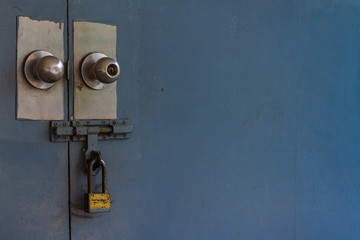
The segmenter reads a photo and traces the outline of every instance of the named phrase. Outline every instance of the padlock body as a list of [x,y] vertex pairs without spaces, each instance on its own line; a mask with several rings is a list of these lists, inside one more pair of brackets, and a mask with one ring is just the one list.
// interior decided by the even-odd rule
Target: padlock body
[[99,212],[109,212],[110,210],[110,194],[108,193],[88,193],[90,194],[85,194],[85,207],[86,212],[92,213]]

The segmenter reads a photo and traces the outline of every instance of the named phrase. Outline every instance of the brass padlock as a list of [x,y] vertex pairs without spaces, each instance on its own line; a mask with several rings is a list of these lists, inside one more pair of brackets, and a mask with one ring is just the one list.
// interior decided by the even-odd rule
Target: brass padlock
[[[110,195],[107,191],[107,178],[106,167],[105,162],[101,159],[95,158],[89,163],[88,172],[88,192],[85,196],[85,208],[86,212],[92,213],[99,212],[109,212],[110,210]],[[94,164],[98,161],[100,161],[100,165],[102,169],[102,193],[93,193],[92,190],[92,184],[93,186],[92,177],[92,173]]]

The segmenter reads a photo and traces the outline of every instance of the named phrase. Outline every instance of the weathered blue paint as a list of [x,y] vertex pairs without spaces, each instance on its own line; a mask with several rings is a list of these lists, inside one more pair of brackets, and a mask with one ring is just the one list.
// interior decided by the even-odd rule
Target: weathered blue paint
[[[359,74],[360,3],[356,1],[275,1],[137,1],[88,2],[70,1],[70,18],[112,23],[118,25],[118,43],[117,56],[123,71],[118,86],[118,117],[130,117],[135,129],[131,139],[121,142],[102,142],[101,149],[108,166],[109,189],[113,200],[111,213],[95,218],[78,217],[79,209],[72,216],[72,236],[76,239],[104,236],[110,239],[360,239],[359,189],[359,115]],[[80,176],[79,144],[71,146],[71,174],[72,200],[76,206],[82,206],[82,193],[79,189],[86,180],[85,175]]]
[[[87,190],[87,179],[82,161],[81,148],[87,146],[83,143],[70,143],[70,178],[71,186],[70,190],[71,206],[71,231],[72,239],[112,239],[131,238],[139,224],[135,224],[134,220],[139,218],[143,213],[134,202],[146,200],[137,198],[145,197],[146,192],[140,193],[138,187],[139,181],[133,181],[140,177],[135,172],[143,160],[139,156],[141,135],[133,136],[140,133],[136,128],[139,124],[139,52],[141,36],[140,31],[141,24],[136,1],[92,1],[88,2],[70,1],[69,10],[69,20],[85,20],[117,25],[117,59],[121,68],[121,76],[117,84],[118,106],[118,118],[129,118],[135,129],[129,140],[99,141],[99,145],[102,156],[107,165],[108,187],[112,201],[110,213],[91,214],[84,212],[84,194]],[[101,191],[101,173],[93,178],[94,191]]]
[[68,208],[68,183],[67,179],[68,173],[68,148],[66,143],[55,144],[50,142],[48,133],[49,123],[45,121],[31,121],[15,120],[16,116],[16,32],[17,28],[16,21],[16,16],[27,16],[45,20],[66,21],[66,1],[14,1],[2,0],[0,4],[0,50],[1,54],[0,65],[0,178],[1,185],[0,190],[0,239],[4,240],[23,239],[68,239],[69,235]]
[[[70,163],[71,233],[72,239],[274,239],[360,239],[360,178],[359,173],[360,113],[359,55],[360,51],[360,2],[351,0],[313,1],[258,1],[83,1],[69,0],[69,18],[116,24],[118,28],[117,55],[122,71],[118,86],[118,116],[130,118],[135,130],[129,140],[99,142],[103,157],[108,167],[108,185],[112,200],[111,213],[92,215],[83,212],[86,181],[81,158],[82,143],[70,143]],[[66,17],[64,1],[43,5],[33,3],[1,1],[0,31],[12,34],[0,35],[1,51],[10,59],[0,60],[0,81],[7,84],[0,89],[1,147],[0,163],[1,197],[0,239],[32,238],[37,239],[67,239],[67,229],[66,145],[48,142],[48,126],[45,122],[15,121],[15,15],[37,16],[49,19]],[[30,200],[31,209],[26,205],[25,198]],[[45,198],[46,204],[36,205]],[[101,182],[97,176],[94,181]]]

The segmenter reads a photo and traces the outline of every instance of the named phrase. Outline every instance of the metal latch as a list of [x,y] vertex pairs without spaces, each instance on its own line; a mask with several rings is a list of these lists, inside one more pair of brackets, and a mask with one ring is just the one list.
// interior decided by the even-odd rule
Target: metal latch
[[[100,152],[98,144],[98,140],[126,139],[130,138],[130,134],[133,130],[132,126],[129,119],[115,119],[111,120],[83,120],[61,121],[51,121],[50,140],[54,142],[75,141],[87,141],[87,147],[83,148],[84,162],[86,172],[88,168],[88,162],[92,160],[91,152]],[[100,171],[100,166],[93,170],[93,175],[96,175]]]

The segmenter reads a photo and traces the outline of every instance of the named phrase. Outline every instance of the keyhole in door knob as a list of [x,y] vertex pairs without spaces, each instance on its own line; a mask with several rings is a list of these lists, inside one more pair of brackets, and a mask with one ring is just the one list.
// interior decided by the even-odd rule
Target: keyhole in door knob
[[116,76],[116,75],[118,71],[117,66],[114,64],[110,64],[107,69],[108,74],[111,76]]
[[120,74],[120,67],[116,60],[112,58],[108,57],[104,54],[100,53],[91,53],[85,57],[82,63],[81,68],[81,74],[83,79],[87,86],[93,89],[98,90],[104,88],[105,84],[110,84],[116,81]]

